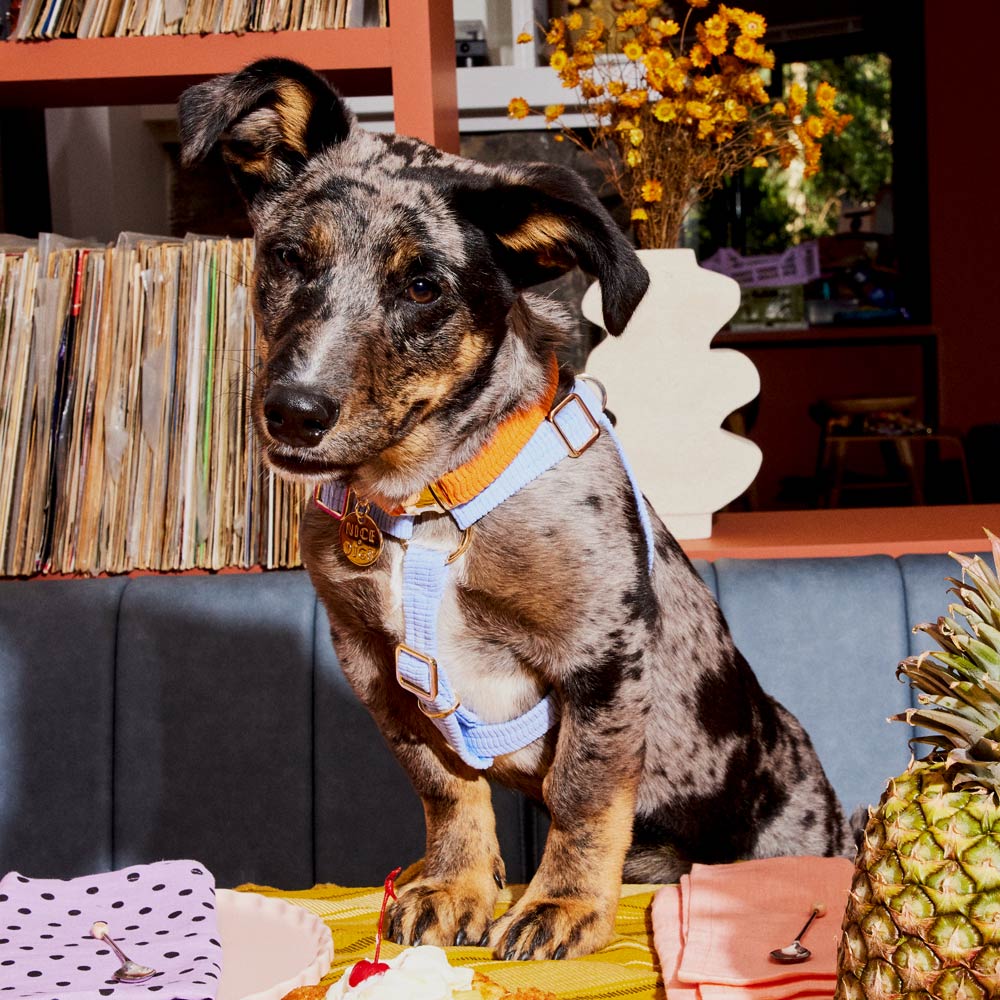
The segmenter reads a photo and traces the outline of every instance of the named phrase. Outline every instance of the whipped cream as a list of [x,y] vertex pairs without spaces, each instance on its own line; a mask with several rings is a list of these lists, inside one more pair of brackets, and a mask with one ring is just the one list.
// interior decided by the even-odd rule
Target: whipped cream
[[346,970],[341,978],[326,994],[327,1000],[343,998],[367,1000],[452,1000],[455,991],[470,990],[474,972],[470,968],[450,966],[445,951],[435,946],[417,946],[408,949],[395,958],[386,962],[390,970],[370,977],[354,987],[349,986],[350,969]]

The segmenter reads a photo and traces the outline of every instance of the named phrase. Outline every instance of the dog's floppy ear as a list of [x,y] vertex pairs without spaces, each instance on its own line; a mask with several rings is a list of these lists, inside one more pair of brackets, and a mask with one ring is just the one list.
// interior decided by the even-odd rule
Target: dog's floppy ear
[[495,240],[501,264],[516,286],[522,289],[553,278],[577,266],[600,281],[605,326],[612,335],[621,334],[648,287],[649,279],[633,248],[581,177],[569,168],[545,164],[527,164],[491,182],[485,174],[470,178],[453,196],[457,211]]
[[186,167],[200,161],[217,143],[248,205],[263,193],[285,187],[311,156],[345,139],[355,119],[340,97],[324,79],[303,65],[290,60],[275,58],[260,60],[235,73],[210,79],[183,92],[179,105],[182,161]]

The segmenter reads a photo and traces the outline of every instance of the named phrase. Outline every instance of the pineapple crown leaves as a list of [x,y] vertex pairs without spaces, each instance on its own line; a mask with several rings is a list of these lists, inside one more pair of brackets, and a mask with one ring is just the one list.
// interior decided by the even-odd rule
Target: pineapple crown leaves
[[962,568],[962,580],[948,579],[959,602],[948,605],[949,616],[915,626],[913,632],[923,632],[936,642],[938,647],[904,659],[897,668],[897,678],[907,677],[912,687],[918,690],[918,707],[892,717],[890,721],[903,721],[930,731],[912,738],[910,744],[921,743],[932,746],[950,773],[955,785],[980,785],[992,791],[1000,800],[1000,579],[1000,538],[987,530],[992,550],[994,569],[978,556],[971,557],[950,553]]

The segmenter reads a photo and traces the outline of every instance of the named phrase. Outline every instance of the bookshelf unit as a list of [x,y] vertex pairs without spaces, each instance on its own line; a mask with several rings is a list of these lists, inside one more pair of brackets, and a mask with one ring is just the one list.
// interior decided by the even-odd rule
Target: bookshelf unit
[[[275,56],[296,59],[324,74],[346,96],[394,94],[394,130],[457,153],[459,145],[454,33],[451,5],[435,0],[394,0],[390,27],[191,36],[132,37],[0,43],[0,118],[11,111],[30,113],[44,108],[131,105],[174,102],[187,86],[218,74],[235,71],[257,59]],[[86,156],[80,156],[79,168],[87,170]],[[58,573],[40,578],[65,578]],[[254,570],[231,569],[221,571],[246,572]]]
[[0,43],[0,108],[138,104],[175,101],[184,87],[217,74],[234,71],[260,57],[279,56],[296,59],[323,73],[348,96],[393,92],[395,130],[457,153],[458,123],[452,6],[435,0],[398,0],[390,6],[390,27],[315,31],[253,32],[235,34],[81,39]]

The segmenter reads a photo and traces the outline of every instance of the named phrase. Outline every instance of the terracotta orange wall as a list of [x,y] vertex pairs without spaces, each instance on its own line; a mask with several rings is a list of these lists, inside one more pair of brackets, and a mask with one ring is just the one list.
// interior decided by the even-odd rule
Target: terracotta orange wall
[[997,376],[1000,327],[1000,170],[996,156],[996,139],[991,121],[997,93],[997,38],[1000,33],[1000,6],[993,0],[973,0],[957,6],[950,0],[925,0],[930,265],[932,322],[941,329],[941,422],[965,430],[975,424],[1000,421],[1000,381]]

